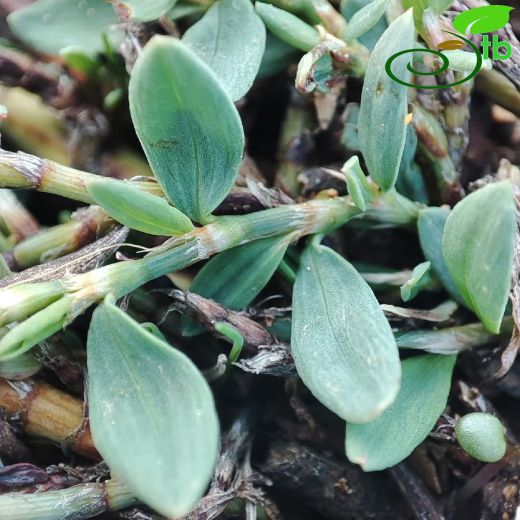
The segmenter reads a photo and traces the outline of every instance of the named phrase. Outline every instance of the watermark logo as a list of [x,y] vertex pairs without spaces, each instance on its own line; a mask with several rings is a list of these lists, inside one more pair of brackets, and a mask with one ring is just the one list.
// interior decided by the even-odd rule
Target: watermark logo
[[[491,49],[491,59],[496,60],[507,60],[511,55],[512,51],[511,46],[508,42],[499,40],[498,35],[493,34],[491,40],[487,34],[497,31],[506,25],[509,21],[510,12],[513,8],[506,5],[490,5],[475,8],[462,12],[453,19],[453,27],[458,32],[442,31],[454,37],[447,40],[438,45],[438,50],[423,48],[407,49],[390,56],[385,65],[385,69],[390,78],[399,83],[406,86],[424,89],[434,89],[454,87],[470,80],[479,72],[483,64],[483,60],[489,56]],[[466,46],[470,48],[475,57],[475,64],[472,70],[463,78],[448,84],[428,85],[418,85],[404,81],[395,75],[392,66],[396,59],[403,55],[411,53],[427,53],[435,56],[440,59],[439,66],[433,71],[420,71],[415,69],[412,63],[408,63],[406,67],[412,74],[425,76],[443,73],[450,67],[449,56],[440,51],[448,51],[459,50]],[[461,34],[467,34],[471,35],[482,34],[481,51],[475,44]]]

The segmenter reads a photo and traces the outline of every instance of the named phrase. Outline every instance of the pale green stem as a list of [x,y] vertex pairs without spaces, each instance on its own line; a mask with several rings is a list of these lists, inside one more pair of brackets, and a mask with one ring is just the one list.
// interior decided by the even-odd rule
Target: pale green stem
[[[70,291],[79,291],[86,288],[97,295],[99,300],[111,291],[118,299],[151,280],[186,267],[220,252],[244,243],[271,236],[294,233],[298,236],[327,232],[340,226],[362,212],[350,202],[348,196],[325,200],[314,200],[299,204],[283,206],[246,215],[221,217],[214,222],[177,238],[172,239],[142,259],[109,265],[93,271],[70,278],[66,283]],[[410,201],[396,192],[392,191],[379,194],[370,207],[369,216],[372,220],[380,217],[384,224],[409,225],[415,222],[420,206]]]
[[[65,166],[58,163],[21,152],[14,153],[0,150],[0,187],[9,188],[34,189],[38,191],[59,195],[71,199],[87,203],[95,203],[88,191],[89,183],[101,181],[104,177]],[[152,178],[135,182],[135,186],[148,192],[158,195],[163,195],[162,188]],[[106,178],[106,182],[118,182],[112,179]]]
[[291,285],[295,283],[296,278],[296,274],[295,272],[284,258],[283,258],[278,267],[278,270],[282,275]]
[[[325,200],[317,200],[274,208],[246,215],[220,217],[214,222],[177,238],[172,239],[143,258],[110,265],[63,280],[65,295],[42,310],[41,304],[30,309],[24,307],[25,316],[35,313],[11,330],[0,340],[0,358],[7,359],[26,351],[61,328],[92,305],[111,293],[117,300],[150,281],[173,271],[179,270],[227,249],[265,237],[292,233],[295,239],[305,235],[330,232],[361,212],[351,203],[349,196]],[[371,209],[371,218],[376,219],[379,211],[386,224],[410,225],[416,220],[420,207],[393,191],[379,194],[374,198],[375,203]],[[16,290],[17,305],[21,306],[19,294],[27,290],[27,299],[42,284],[22,284]],[[9,287],[0,292],[0,315],[11,306]]]
[[12,520],[80,520],[87,519],[106,512],[115,511],[137,504],[138,501],[123,484],[114,480],[109,480],[102,483],[87,483],[60,490],[29,494],[25,493],[8,493],[0,495],[0,518]]
[[75,213],[69,222],[45,229],[14,246],[9,254],[16,269],[21,270],[43,262],[48,261],[72,252],[94,240],[106,232],[113,222],[103,210],[95,205]]
[[475,79],[476,85],[476,90],[498,104],[520,117],[520,92],[513,83],[507,77],[497,70],[492,69],[490,70],[481,70]]

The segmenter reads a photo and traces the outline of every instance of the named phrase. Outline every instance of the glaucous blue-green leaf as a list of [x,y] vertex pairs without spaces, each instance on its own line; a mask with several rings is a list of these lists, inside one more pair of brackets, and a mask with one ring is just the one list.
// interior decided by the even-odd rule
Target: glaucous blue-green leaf
[[359,163],[359,158],[356,156],[352,156],[344,165],[340,170],[345,174],[346,178],[347,190],[354,204],[362,211],[366,211],[367,205],[373,199],[373,190],[366,177]]
[[138,22],[145,22],[157,19],[173,8],[177,0],[110,0],[114,5],[115,9],[120,14],[123,19],[129,19]]
[[411,276],[407,282],[400,287],[401,298],[405,302],[412,300],[424,287],[428,286],[431,281],[430,272],[431,264],[429,261],[423,262],[414,268]]
[[499,419],[492,414],[479,412],[476,412],[465,415],[457,420],[455,427],[455,436],[461,447],[470,455],[476,459],[485,462],[496,462],[503,458],[506,453],[507,445],[504,433],[504,428]]
[[191,0],[177,0],[172,9],[168,13],[168,17],[174,21],[190,16],[197,16],[203,14],[207,8],[207,4],[197,4],[191,3]]
[[266,33],[265,26],[256,13],[250,0],[219,0],[212,5],[203,18],[189,28],[184,34],[182,40],[189,47],[212,69],[223,85],[232,100],[236,101],[242,98],[251,87],[259,69],[265,47]]
[[407,457],[429,434],[446,406],[451,383],[451,378],[456,356],[449,356],[428,354],[407,359],[402,362],[402,375],[401,388],[393,404],[375,421],[365,424],[355,424],[347,423],[346,436],[346,454],[350,461],[359,464],[366,471],[378,471],[396,465]]
[[114,219],[128,227],[150,234],[171,236],[185,233],[191,231],[194,227],[188,218],[162,198],[149,193],[144,192],[131,184],[122,182],[99,181],[89,184],[88,189],[96,204],[100,205]]
[[357,38],[370,30],[377,24],[384,14],[390,0],[373,0],[356,12],[350,19],[346,29],[342,36],[348,41]]
[[240,165],[244,143],[244,135],[239,115],[231,100],[213,72],[194,52],[181,42],[170,37],[156,36],[145,46],[135,65],[130,79],[129,92],[131,115],[137,133],[153,171],[168,197],[178,209],[196,221],[203,222],[208,220],[210,214],[225,197],[233,185]]
[[[406,132],[405,117],[407,113],[407,87],[390,78],[385,69],[386,62],[393,55],[403,50],[413,48],[415,34],[413,20],[411,11],[407,11],[393,22],[381,37],[373,51],[369,62],[362,91],[358,126],[360,147],[370,175],[383,191],[394,187],[397,176],[405,142]],[[392,71],[400,79],[407,81],[409,73],[406,67],[411,55],[402,55],[392,62]]]
[[[362,44],[370,50],[373,50],[377,42],[388,26],[385,16],[381,16],[374,26],[365,33],[361,35],[357,38],[361,44]],[[346,20],[350,21],[356,14],[358,12],[374,2],[371,0],[341,0],[340,7],[341,13]]]
[[58,55],[62,49],[71,46],[82,49],[87,55],[93,55],[104,49],[102,34],[107,34],[113,44],[117,44],[123,37],[123,31],[114,27],[120,22],[112,6],[104,0],[39,0],[15,11],[7,17],[9,27],[15,36],[29,46],[42,53],[54,55]]
[[[21,380],[29,378],[38,372],[42,367],[42,363],[31,353],[24,353],[12,359],[0,361],[0,377],[9,380]],[[0,338],[7,332],[8,328],[0,329]]]
[[[233,310],[241,310],[251,303],[270,280],[281,261],[291,240],[291,235],[266,238],[247,243],[220,253],[213,257],[196,275],[190,287],[190,291],[216,301]],[[193,335],[202,329],[190,320],[184,320],[183,329],[183,335]]]
[[460,13],[453,20],[453,25],[456,30],[463,34],[467,33],[472,34],[479,34],[497,31],[506,25],[509,21],[510,13],[514,8],[506,5],[488,5],[476,7]]
[[296,16],[284,10],[262,2],[256,2],[255,7],[257,13],[270,31],[283,41],[305,52],[309,51],[320,42],[320,36],[317,30]]
[[342,144],[348,149],[355,152],[360,151],[359,144],[358,128],[359,108],[359,104],[352,102],[348,103],[343,114],[344,128],[341,140]]
[[446,222],[443,239],[442,248],[447,267],[466,303],[477,315],[490,332],[498,333],[510,292],[516,228],[516,213],[512,188],[508,180],[488,185],[470,194],[457,204],[451,212]]
[[130,488],[136,497],[167,518],[178,518],[189,512],[204,494],[215,465],[219,442],[219,426],[211,390],[202,375],[189,358],[146,330],[112,303],[105,301],[94,313],[88,334],[88,368],[89,380],[88,391],[90,424],[95,445],[114,475]]
[[291,240],[290,234],[283,236],[276,236],[253,241],[220,253],[207,262],[194,278],[190,291],[223,304],[233,310],[241,310],[250,303],[259,293],[271,278],[283,257]]
[[431,264],[432,270],[452,297],[459,303],[464,303],[464,300],[453,279],[447,268],[442,249],[442,243],[445,225],[450,211],[447,207],[429,207],[420,211],[417,223],[421,248],[425,257]]
[[312,244],[303,253],[293,292],[293,304],[291,349],[298,373],[304,383],[321,403],[345,420],[362,423],[375,419],[392,403],[399,389],[400,367],[397,346],[388,323],[374,295],[368,285],[350,263],[328,247]]

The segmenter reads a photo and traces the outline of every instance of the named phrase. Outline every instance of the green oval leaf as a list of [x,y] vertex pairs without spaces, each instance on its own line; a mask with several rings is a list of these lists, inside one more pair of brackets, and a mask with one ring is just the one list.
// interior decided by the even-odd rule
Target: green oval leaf
[[456,356],[448,356],[430,354],[407,359],[402,362],[402,377],[401,388],[393,404],[376,420],[367,424],[347,424],[346,435],[346,453],[349,460],[360,465],[366,471],[379,471],[395,465],[405,459],[429,434],[446,406],[451,383],[451,378]]
[[293,292],[293,311],[291,348],[297,370],[304,383],[321,403],[345,420],[356,422],[367,422],[379,416],[393,401],[399,389],[400,369],[397,346],[388,323],[371,289],[350,263],[329,248],[311,244],[303,253]]
[[484,187],[469,195],[456,205],[447,219],[443,239],[442,248],[447,267],[466,303],[477,315],[490,332],[498,333],[510,292],[516,228],[515,204],[511,186],[507,180]]
[[418,228],[420,244],[425,257],[431,264],[433,271],[450,295],[459,303],[464,303],[464,300],[454,281],[448,270],[442,251],[442,243],[445,225],[450,212],[449,208],[439,207],[424,208],[419,214],[418,221]]
[[461,13],[454,18],[453,25],[456,30],[463,34],[480,34],[497,31],[506,25],[509,21],[510,13],[514,8],[506,5],[487,5],[485,6],[475,7]]
[[359,37],[366,33],[376,25],[385,13],[389,0],[373,0],[355,13],[349,21],[346,29],[343,35],[343,38],[348,41]]
[[359,104],[352,102],[347,104],[342,117],[344,121],[344,129],[341,141],[344,146],[349,150],[355,152],[360,151],[359,145],[358,128],[359,108]]
[[58,55],[62,49],[72,46],[82,49],[84,53],[91,56],[104,50],[102,36],[105,32],[115,46],[123,38],[123,32],[114,26],[120,22],[111,5],[104,0],[84,0],[80,1],[60,0],[39,0],[10,14],[7,18],[9,27],[15,36],[28,45],[40,52],[54,55]]
[[[251,303],[270,280],[283,257],[292,238],[290,235],[265,238],[247,243],[218,254],[211,259],[206,264],[196,275],[189,290],[202,296],[216,301],[233,310],[241,310]],[[183,335],[193,335],[203,330],[192,321],[184,320],[183,327]]]
[[204,493],[211,477],[218,451],[219,437],[219,425],[210,388],[201,374],[188,357],[147,331],[113,304],[106,301],[94,311],[88,337],[88,369],[89,379],[88,392],[90,424],[95,445],[114,474],[131,489],[135,496],[164,516],[177,518],[189,512]]
[[223,85],[232,100],[236,101],[240,99],[249,91],[258,72],[264,51],[266,38],[265,26],[257,15],[250,0],[218,0],[207,12],[202,19],[190,27],[184,34],[182,40],[189,47],[212,69]]
[[498,418],[488,413],[475,412],[465,415],[458,420],[455,426],[455,436],[460,445],[469,455],[478,460],[485,462],[496,462],[502,459],[506,453],[507,445],[504,433],[504,428]]
[[153,171],[168,197],[178,209],[196,221],[202,222],[207,220],[210,213],[225,197],[233,185],[239,169],[244,143],[244,135],[240,119],[236,109],[211,69],[184,44],[170,37],[155,36],[146,46],[135,64],[130,81],[129,92],[131,115],[137,133]]
[[317,30],[313,27],[309,25],[296,16],[284,10],[262,2],[256,2],[255,7],[256,11],[268,29],[275,35],[283,41],[305,52],[312,50],[320,41],[320,36]]
[[[4,361],[0,361],[0,377],[9,380],[21,380],[26,379],[36,374],[43,366],[41,362],[31,353],[20,354],[18,357]],[[6,331],[6,329],[0,329],[0,337],[2,337]]]
[[[372,52],[377,42],[388,26],[386,17],[382,16],[370,30],[358,37],[359,42]],[[373,2],[373,0],[341,0],[340,5],[340,9],[341,13],[346,20],[350,22],[356,13]]]
[[164,235],[169,236],[181,234],[191,231],[194,227],[191,222],[183,213],[169,205],[167,201],[157,196],[142,191],[130,183],[120,182],[100,181],[89,184],[88,189],[96,204],[100,205],[109,215],[124,225],[136,230],[155,235]]
[[191,0],[177,0],[175,4],[172,9],[168,12],[168,16],[172,21],[176,21],[189,16],[197,17],[203,14],[207,8],[207,4],[192,3]]
[[401,297],[404,302],[407,302],[411,300],[426,286],[431,282],[430,271],[431,263],[428,261],[420,264],[415,267],[409,280],[404,284],[400,288]]
[[271,278],[282,259],[292,238],[290,235],[265,238],[251,242],[220,253],[207,262],[194,278],[190,291],[215,300],[233,310],[241,310],[250,303],[259,293]]
[[[373,180],[384,190],[392,188],[396,181],[406,136],[405,117],[407,113],[407,87],[398,83],[389,77],[385,69],[385,64],[390,57],[400,51],[413,48],[415,34],[412,13],[410,9],[391,23],[378,42],[372,53],[368,66],[362,91],[358,125],[360,148],[362,152],[369,172]],[[406,67],[409,60],[408,55],[403,55],[393,61],[392,70],[397,77],[405,81],[409,74]]]

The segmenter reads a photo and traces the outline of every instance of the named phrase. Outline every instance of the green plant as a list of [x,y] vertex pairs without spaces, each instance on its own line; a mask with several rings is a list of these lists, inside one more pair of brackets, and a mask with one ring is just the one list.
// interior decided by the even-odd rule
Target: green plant
[[[346,425],[345,456],[368,472],[399,465],[431,432],[446,409],[457,353],[516,335],[517,302],[508,308],[515,273],[517,228],[515,176],[490,182],[448,207],[448,194],[462,193],[447,134],[451,119],[410,110],[410,102],[421,105],[405,86],[392,80],[384,70],[389,56],[414,47],[417,36],[413,18],[429,16],[429,2],[391,18],[388,0],[376,0],[359,9],[349,22],[326,1],[252,3],[247,0],[219,0],[212,2],[115,2],[115,12],[102,0],[83,3],[39,0],[8,17],[14,35],[41,53],[64,57],[69,68],[92,90],[101,89],[99,104],[108,112],[116,93],[128,92],[130,118],[154,178],[109,179],[24,153],[0,152],[0,187],[43,191],[91,205],[86,211],[99,234],[121,224],[133,230],[132,239],[141,243],[142,255],[101,265],[125,238],[85,251],[77,241],[79,218],[44,231],[8,249],[14,274],[4,265],[0,294],[0,374],[34,375],[41,367],[31,355],[94,307],[87,339],[88,415],[94,445],[111,470],[111,479],[66,492],[74,518],[87,518],[88,513],[80,497],[83,489],[96,504],[104,492],[108,503],[92,509],[96,514],[141,502],[168,518],[182,518],[200,504],[216,470],[210,491],[223,479],[219,458],[220,421],[227,412],[222,399],[214,399],[210,383],[248,365],[245,352],[276,356],[269,368],[280,376],[282,361],[292,367],[312,395]],[[268,77],[278,60],[290,60],[302,50],[295,83],[318,104],[345,77],[362,78],[362,93],[342,142],[357,142],[360,156],[348,152],[332,175],[342,188],[306,195],[297,181],[298,169],[287,169],[277,175],[277,185],[297,187],[298,202],[253,180],[241,180],[247,138],[237,102],[248,95],[261,69]],[[406,231],[420,251],[417,259],[397,250],[410,270],[363,264],[339,253],[345,229],[372,232],[382,227]],[[468,414],[457,422],[455,434],[462,447],[477,460],[496,461],[505,455],[505,442],[499,421],[486,414]],[[291,301],[289,348],[283,343],[276,312],[262,325],[245,311],[268,286],[277,272]],[[123,21],[129,31],[138,22],[160,21],[145,27],[163,33],[184,13],[197,16],[180,38],[157,33],[136,50],[136,63],[127,57],[128,79],[115,49],[125,36],[113,21]],[[128,303],[140,299],[144,315],[156,306],[151,283],[168,275],[178,288],[185,288],[179,272],[188,273],[194,300],[169,294],[183,315],[167,333],[162,329],[170,309],[163,302],[151,325]],[[199,349],[205,331],[233,345],[210,371]],[[264,208],[232,215],[218,210],[231,194],[250,194]],[[30,497],[39,518],[63,518],[48,506],[65,498],[43,493],[46,498]],[[408,302],[435,291],[439,308],[416,309],[381,303]],[[23,508],[24,497],[0,496],[0,510],[21,508],[18,518],[32,518]],[[287,120],[286,131],[301,140],[311,117]],[[434,174],[426,183],[415,159],[420,153]],[[403,79],[411,69],[403,55],[393,67]],[[378,38],[371,52],[360,42],[369,33]],[[194,276],[184,269],[209,259]],[[77,13],[87,6],[86,24]],[[388,316],[404,318],[392,327]],[[432,6],[443,12],[445,2]],[[76,257],[63,256],[78,249]]]

